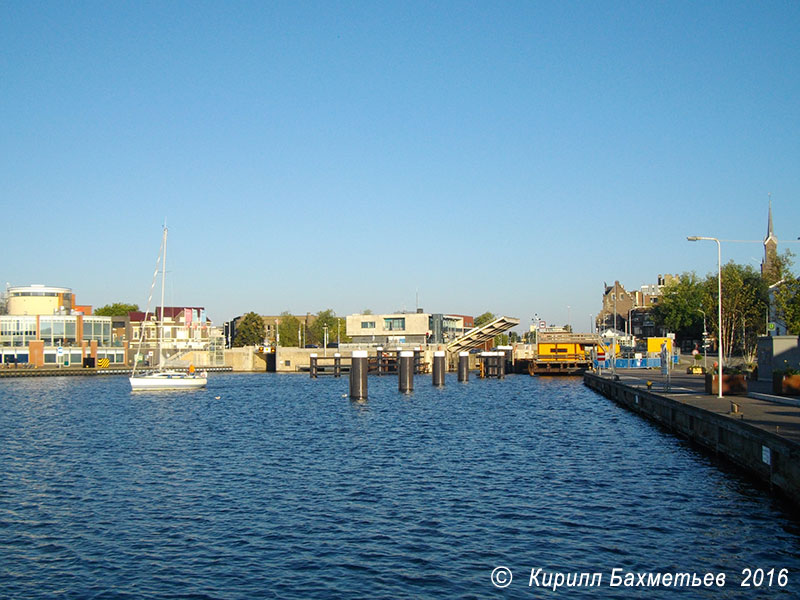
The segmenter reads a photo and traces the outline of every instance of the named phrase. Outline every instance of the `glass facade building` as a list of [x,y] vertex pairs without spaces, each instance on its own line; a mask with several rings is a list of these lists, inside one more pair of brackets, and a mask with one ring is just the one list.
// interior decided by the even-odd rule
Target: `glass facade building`
[[55,315],[0,315],[0,363],[27,363],[31,360],[30,343],[35,342],[43,344],[42,359],[44,364],[64,363],[69,364],[80,364],[83,358],[88,355],[92,342],[97,342],[96,358],[108,358],[110,363],[125,363],[125,351],[112,342],[112,318],[103,316],[65,315]]

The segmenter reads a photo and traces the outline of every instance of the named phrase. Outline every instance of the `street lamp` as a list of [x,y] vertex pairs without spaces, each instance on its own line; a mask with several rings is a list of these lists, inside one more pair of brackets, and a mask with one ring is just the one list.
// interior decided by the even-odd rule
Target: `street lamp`
[[721,274],[721,247],[720,240],[714,237],[692,236],[688,236],[687,241],[713,241],[717,243],[718,249],[718,362],[719,366],[718,373],[718,397],[723,398],[723,347],[722,324],[722,297]]

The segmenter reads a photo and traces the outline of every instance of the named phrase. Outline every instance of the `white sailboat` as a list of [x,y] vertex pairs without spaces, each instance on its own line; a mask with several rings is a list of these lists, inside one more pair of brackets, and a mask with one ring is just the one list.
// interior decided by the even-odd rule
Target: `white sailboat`
[[[207,377],[205,373],[199,374],[163,369],[161,365],[162,359],[162,345],[164,326],[164,299],[166,264],[167,229],[165,224],[163,231],[161,265],[161,296],[160,319],[158,331],[159,370],[153,373],[141,374],[136,375],[136,359],[129,379],[132,391],[174,390],[197,389],[205,387],[207,383]],[[142,323],[140,334],[139,348],[137,352],[137,358],[140,353],[142,342],[144,338],[147,313],[145,313],[145,318]],[[155,283],[156,270],[153,283]]]

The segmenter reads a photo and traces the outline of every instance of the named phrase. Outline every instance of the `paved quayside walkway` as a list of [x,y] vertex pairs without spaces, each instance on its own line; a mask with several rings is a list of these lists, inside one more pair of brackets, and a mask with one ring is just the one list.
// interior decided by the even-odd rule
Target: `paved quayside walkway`
[[[691,375],[678,371],[673,371],[670,375],[670,385],[667,391],[665,384],[665,378],[658,369],[617,369],[616,374],[619,378],[620,383],[637,388],[647,389],[647,380],[652,382],[651,392],[678,402],[741,421],[800,444],[800,399],[793,397],[776,396],[772,394],[771,382],[748,381],[748,396],[738,395],[724,396],[721,400],[715,395],[709,395],[704,392],[704,375]],[[613,379],[613,375],[606,369],[597,375]],[[731,412],[732,402],[739,406],[737,415]]]

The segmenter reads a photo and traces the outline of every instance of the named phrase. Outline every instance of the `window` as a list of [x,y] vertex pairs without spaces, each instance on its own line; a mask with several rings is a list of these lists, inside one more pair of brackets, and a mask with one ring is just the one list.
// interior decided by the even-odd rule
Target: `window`
[[52,327],[53,329],[52,319],[47,318],[40,318],[40,339],[44,341],[46,345],[52,345]]
[[362,322],[361,323],[361,328],[364,329],[373,329],[377,326],[375,321],[364,321]]
[[54,338],[60,339],[64,339],[65,328],[65,324],[63,320],[58,319],[53,321],[53,334]]
[[403,331],[405,328],[405,318],[385,318],[384,321],[384,329],[388,331]]

